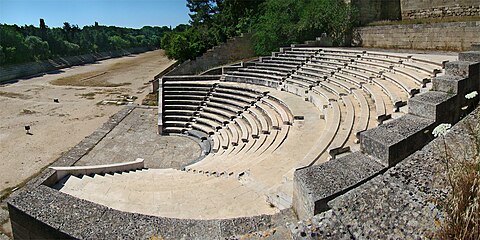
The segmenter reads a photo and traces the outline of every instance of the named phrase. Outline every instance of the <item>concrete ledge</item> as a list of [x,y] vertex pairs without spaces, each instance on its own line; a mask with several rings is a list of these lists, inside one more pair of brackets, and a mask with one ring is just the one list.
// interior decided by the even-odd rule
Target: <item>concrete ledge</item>
[[422,147],[432,139],[430,131],[425,131],[433,127],[435,120],[420,117],[409,114],[406,115],[387,123],[366,131],[360,133],[361,149],[367,154],[379,159],[384,165],[392,166]]
[[63,178],[68,175],[81,176],[79,175],[102,174],[114,172],[119,172],[135,170],[144,168],[144,159],[138,158],[134,161],[128,162],[103,165],[87,166],[81,166],[59,167],[49,167],[56,172],[56,179],[57,181]]
[[329,209],[327,202],[342,194],[357,185],[374,176],[386,167],[373,159],[373,158],[359,152],[356,152],[340,158],[331,160],[323,164],[299,169],[294,174],[293,206],[298,216],[302,219],[307,218]]

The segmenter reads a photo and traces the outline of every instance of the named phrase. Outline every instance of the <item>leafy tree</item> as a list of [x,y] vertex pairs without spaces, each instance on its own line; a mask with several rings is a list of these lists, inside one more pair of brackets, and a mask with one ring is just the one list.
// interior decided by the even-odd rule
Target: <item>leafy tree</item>
[[0,48],[0,64],[3,64],[6,60],[6,58],[3,47],[1,45]]
[[140,29],[134,29],[109,26],[102,26],[97,23],[93,26],[87,26],[80,28],[76,25],[65,22],[61,28],[49,28],[45,25],[45,21],[40,20],[40,27],[36,27],[32,25],[27,25],[20,27],[13,25],[0,24],[0,45],[2,48],[3,59],[0,64],[10,64],[41,60],[51,57],[65,56],[100,52],[135,47],[160,47],[160,37],[166,32],[172,31],[167,27],[151,27],[147,26]]
[[109,41],[113,49],[119,50],[120,49],[125,49],[129,47],[130,46],[130,42],[127,40],[126,40],[119,36],[115,35],[108,38]]
[[259,18],[259,22],[255,25],[256,32],[254,36],[255,44],[255,49],[258,54],[264,55],[268,54],[280,46],[285,46],[296,41],[298,36],[296,23],[300,20],[301,16],[300,14],[304,5],[303,1],[293,0],[267,0],[264,5],[265,13]]
[[255,27],[256,31],[254,36],[255,44],[255,49],[258,54],[268,54],[281,46],[286,46],[292,43],[300,42],[313,39],[319,36],[324,32],[333,38],[335,44],[340,45],[344,43],[354,25],[355,13],[345,1],[331,0],[267,0],[263,6],[265,13],[259,17],[259,20]]
[[69,42],[65,40],[63,42],[64,49],[63,51],[67,53],[69,55],[75,55],[80,53],[80,46],[77,44]]
[[25,44],[27,47],[29,51],[35,60],[46,59],[50,56],[49,46],[47,42],[36,36],[27,36],[25,39]]
[[186,4],[189,9],[191,13],[188,15],[190,16],[192,25],[197,26],[195,25],[206,24],[210,24],[212,20],[212,16],[218,12],[218,8],[217,8],[215,0],[187,0],[187,4]]

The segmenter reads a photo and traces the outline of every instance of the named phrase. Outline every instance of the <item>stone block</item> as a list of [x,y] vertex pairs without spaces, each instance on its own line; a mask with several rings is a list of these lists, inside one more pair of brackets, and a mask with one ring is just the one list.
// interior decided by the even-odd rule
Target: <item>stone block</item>
[[451,75],[458,76],[466,78],[466,77],[478,75],[479,63],[470,62],[466,61],[453,61],[451,62],[447,62],[445,65],[445,70],[447,75]]
[[[450,62],[446,64],[445,68],[447,76],[448,75],[453,75],[462,77],[466,78],[468,77],[470,82],[471,81],[475,82],[471,84],[476,84],[476,91],[480,91],[480,63],[460,61],[453,61],[455,62]],[[463,94],[470,92],[469,90],[468,92],[464,92]]]
[[480,51],[470,51],[468,52],[463,52],[459,53],[459,61],[476,62],[480,62]]
[[408,113],[418,116],[431,119],[438,123],[453,123],[458,121],[461,109],[457,103],[457,96],[452,94],[441,92],[433,91],[429,91],[422,94],[417,95],[409,100],[408,109]]
[[311,217],[316,214],[328,210],[328,201],[344,193],[353,187],[372,177],[385,168],[385,166],[376,161],[372,158],[359,152],[336,159],[331,160],[323,164],[304,168],[296,171],[294,175],[293,206],[299,218],[303,219]]
[[360,133],[361,148],[363,152],[372,156],[378,159],[385,165],[392,166],[422,147],[432,139],[429,129],[434,125],[434,120],[412,115],[413,114],[406,114],[406,115],[372,129]]
[[474,89],[476,85],[472,84],[470,84],[474,81],[469,81],[469,79],[465,77],[456,76],[452,75],[441,75],[443,76],[439,76],[432,79],[432,90],[435,91],[444,92],[450,94],[458,94],[460,90],[461,94],[465,89]]

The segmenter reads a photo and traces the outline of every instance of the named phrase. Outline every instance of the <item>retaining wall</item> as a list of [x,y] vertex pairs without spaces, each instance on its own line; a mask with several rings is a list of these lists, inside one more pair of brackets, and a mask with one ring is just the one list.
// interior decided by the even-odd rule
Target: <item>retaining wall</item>
[[34,75],[51,71],[73,66],[78,65],[93,63],[94,62],[111,58],[120,57],[132,54],[142,53],[148,51],[153,50],[153,48],[148,48],[135,48],[131,49],[114,51],[104,52],[92,54],[88,54],[76,56],[62,57],[55,59],[44,60],[44,61],[5,66],[0,67],[0,83],[15,79]]
[[254,57],[255,55],[254,49],[252,41],[252,34],[244,34],[241,36],[226,40],[227,42],[213,48],[209,50],[204,54],[194,60],[189,60],[184,62],[168,73],[166,75],[170,76],[175,75],[192,75],[199,74],[211,68],[218,66],[223,65],[244,59]]
[[470,22],[455,22],[443,23],[421,24],[393,25],[365,27],[357,28],[357,36],[354,40],[356,45],[365,47],[407,49],[437,50],[452,51],[464,51],[469,50],[472,44],[480,42],[480,21],[472,21]]
[[411,19],[430,18],[453,17],[476,16],[480,16],[480,2],[477,0],[454,0],[456,1],[448,0],[401,0],[402,15],[402,19]]

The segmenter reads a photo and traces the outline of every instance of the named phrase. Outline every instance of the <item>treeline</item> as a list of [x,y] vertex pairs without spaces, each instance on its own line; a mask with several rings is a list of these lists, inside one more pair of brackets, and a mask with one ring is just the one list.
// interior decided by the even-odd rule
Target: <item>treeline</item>
[[169,57],[182,61],[199,56],[211,48],[241,33],[253,32],[255,50],[258,55],[266,55],[282,46],[287,46],[293,43],[299,43],[319,37],[322,33],[326,33],[333,38],[334,44],[339,45],[347,42],[352,29],[356,24],[356,11],[349,5],[340,0],[203,0],[187,0],[187,6],[190,11],[190,24],[177,26],[172,32],[167,33],[162,37],[161,46]]
[[147,26],[140,29],[136,29],[108,26],[102,26],[95,22],[95,25],[81,28],[75,25],[65,22],[62,28],[57,27],[51,28],[46,26],[44,20],[40,18],[40,26],[38,27],[31,25],[20,26],[3,24],[0,25],[0,65],[4,65],[42,60],[52,58],[84,54],[139,47],[160,47],[160,41],[162,34],[171,30],[167,27],[151,27]]

